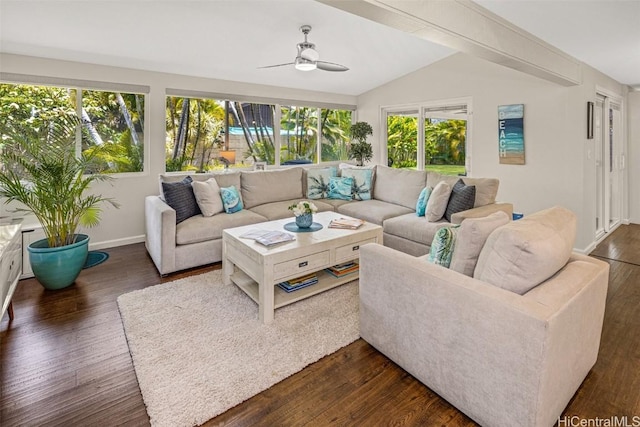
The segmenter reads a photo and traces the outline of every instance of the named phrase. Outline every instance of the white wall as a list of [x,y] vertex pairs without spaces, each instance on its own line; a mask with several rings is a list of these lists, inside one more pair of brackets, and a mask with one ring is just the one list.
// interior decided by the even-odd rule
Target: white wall
[[[565,87],[464,54],[457,54],[366,93],[358,97],[358,119],[370,122],[374,128],[375,160],[380,158],[380,107],[387,106],[464,97],[472,97],[473,111],[470,139],[471,155],[471,176],[500,178],[498,200],[512,202],[515,210],[527,214],[556,205],[566,206],[578,215],[578,233],[575,247],[579,250],[588,250],[594,241],[595,219],[595,163],[593,159],[593,142],[586,139],[586,101],[595,99],[595,85],[623,94],[625,87],[592,69],[583,65],[583,85]],[[497,106],[508,104],[524,104],[525,165],[499,165],[498,153]]]
[[[95,192],[114,198],[122,205],[118,210],[105,205],[100,225],[85,231],[91,236],[91,248],[101,248],[144,241],[144,196],[158,193],[158,175],[165,170],[165,89],[169,88],[270,98],[275,98],[354,105],[357,100],[352,96],[299,90],[177,75],[79,63],[5,54],[0,54],[1,72],[73,79],[144,85],[150,86],[150,93],[147,99],[146,107],[148,111],[145,133],[145,140],[149,142],[149,148],[145,151],[146,171],[129,177],[116,177],[111,184],[100,183],[95,186]],[[8,208],[4,207],[2,213],[6,213]]]
[[[563,205],[577,213],[579,219],[576,249],[588,250],[593,243],[595,224],[595,164],[593,158],[593,140],[586,140],[586,102],[595,100],[596,85],[626,97],[626,88],[595,70],[583,65],[583,85],[571,87],[562,87],[544,80],[463,54],[457,54],[357,97],[241,83],[12,55],[0,54],[0,62],[3,72],[76,79],[148,85],[151,89],[147,102],[148,115],[146,136],[151,146],[145,153],[149,161],[145,173],[130,177],[119,177],[111,184],[100,184],[95,191],[115,198],[123,206],[118,210],[105,206],[101,225],[88,231],[92,239],[92,247],[107,247],[144,240],[144,196],[158,193],[157,175],[164,171],[165,118],[165,88],[169,88],[345,104],[358,104],[358,120],[368,121],[374,127],[374,161],[380,158],[380,117],[380,107],[385,106],[468,97],[473,99],[473,125],[471,133],[471,175],[478,177],[495,177],[501,180],[498,200],[513,202],[515,210],[527,214],[555,205]],[[525,103],[525,166],[503,165],[498,163],[497,106],[517,103]],[[630,149],[628,155],[630,187],[629,211],[632,222],[640,222],[640,205],[638,184],[640,176],[640,95],[634,91],[625,105],[629,119]]]
[[640,91],[636,91],[628,93],[627,106],[628,128],[628,152],[626,164],[628,169],[629,197],[629,218],[632,223],[640,224]]

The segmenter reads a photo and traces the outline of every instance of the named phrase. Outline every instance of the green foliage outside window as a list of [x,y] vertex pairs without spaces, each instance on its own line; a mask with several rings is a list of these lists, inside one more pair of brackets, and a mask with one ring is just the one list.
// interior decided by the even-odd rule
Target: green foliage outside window
[[[285,106],[228,101],[228,108],[221,100],[167,97],[166,110],[166,171],[190,170],[205,171],[222,167],[219,157],[220,151],[228,149],[236,152],[236,166],[248,166],[255,162],[266,162],[269,166],[276,163],[274,127],[276,108],[280,108],[280,163],[294,161],[318,163],[317,150],[319,128],[321,133],[321,161],[347,160],[348,156],[348,138],[352,112],[347,110],[320,109],[313,107]],[[225,139],[225,115],[228,111],[229,134]],[[227,139],[229,147],[225,146]]]
[[90,154],[96,150],[97,168],[106,173],[138,172],[143,170],[144,157],[144,95],[90,90],[82,91],[82,100],[76,99],[80,89],[72,88],[9,84],[0,84],[0,149],[3,141],[19,132],[30,132],[32,138],[40,137],[41,127],[56,117],[75,116],[78,107],[82,115],[81,120],[84,131],[78,144],[78,153]]
[[[425,121],[425,163],[427,170],[435,169],[431,165],[438,165],[438,171],[443,172],[449,171],[453,174],[463,173],[465,162],[466,120],[440,119],[427,119]],[[417,152],[418,118],[413,116],[389,115],[387,121],[387,145],[389,164],[396,168],[417,168]]]

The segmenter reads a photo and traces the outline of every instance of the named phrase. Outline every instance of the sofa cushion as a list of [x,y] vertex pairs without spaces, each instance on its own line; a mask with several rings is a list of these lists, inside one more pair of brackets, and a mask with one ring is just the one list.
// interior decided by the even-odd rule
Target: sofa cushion
[[243,209],[243,203],[240,197],[239,192],[235,186],[231,186],[229,187],[223,187],[220,189],[221,197],[223,203],[224,209],[227,214],[237,213]]
[[176,211],[176,223],[180,223],[193,216],[201,213],[196,200],[191,184],[193,180],[189,175],[180,181],[174,182],[162,182],[161,184],[163,191],[164,199],[168,205]]
[[220,190],[216,180],[214,178],[210,178],[203,182],[199,181],[193,181],[191,185],[198,205],[201,211],[204,216],[210,216],[224,212],[224,208],[221,197]]
[[430,197],[431,193],[433,189],[430,187],[425,187],[421,192],[416,203],[416,215],[420,217],[424,217],[426,213],[426,206]]
[[566,264],[571,254],[576,234],[576,216],[570,210],[560,207],[554,207],[530,215],[518,221],[513,221],[497,229],[490,235],[481,251],[473,277],[480,280],[522,295],[554,274]]
[[472,277],[478,260],[479,255],[487,239],[492,232],[499,227],[506,224],[510,221],[509,215],[502,211],[500,211],[481,218],[468,218],[463,221],[457,233],[457,246],[451,261],[450,269]]
[[444,181],[440,181],[434,188],[427,203],[425,216],[428,222],[435,222],[441,220],[444,216],[451,193],[451,186]]
[[464,177],[463,180],[466,185],[472,185],[476,187],[474,207],[479,207],[495,203],[497,193],[499,186],[499,180],[492,178],[470,178]]
[[173,172],[171,173],[165,173],[159,174],[159,194],[163,195],[163,190],[162,183],[173,183],[181,181],[188,176],[190,176],[194,182],[195,181],[203,182],[215,175],[211,173],[199,173],[177,172]]
[[353,178],[347,177],[331,177],[329,181],[329,187],[328,198],[331,199],[352,200],[352,196]]
[[337,167],[328,167],[326,168],[312,168],[303,172],[303,180],[306,180],[306,198],[313,200],[328,198],[329,184],[329,178],[337,176]]
[[449,268],[453,254],[455,250],[457,233],[459,226],[449,226],[441,228],[436,232],[431,245],[427,261],[434,264]]
[[448,222],[451,222],[451,215],[473,208],[474,206],[476,190],[475,186],[471,185],[466,185],[460,178],[453,187],[451,193],[451,195],[447,204],[444,217]]
[[181,223],[176,226],[176,244],[183,245],[213,240],[222,238],[222,231],[227,228],[243,226],[267,221],[267,219],[256,213],[249,210],[243,210],[233,214],[223,214],[206,217],[199,215],[190,218]]
[[364,200],[370,200],[372,195],[371,194],[373,174],[373,169],[367,169],[347,168],[342,170],[341,177],[349,177],[353,179],[352,190],[352,198],[359,201]]
[[223,173],[220,173],[212,175],[216,180],[220,188],[225,187],[235,186],[237,189],[241,189],[241,172],[227,172]]
[[373,197],[378,200],[402,206],[414,210],[416,205],[416,201],[426,184],[427,172],[421,171],[391,168],[377,164],[375,175]]
[[430,246],[437,230],[450,225],[450,224],[444,221],[434,222],[426,222],[423,217],[418,217],[412,213],[390,218],[385,220],[383,224],[384,233],[394,235],[409,240],[421,243],[425,245]]
[[[284,201],[268,203],[251,208],[252,211],[271,220],[290,218],[294,221],[294,215],[288,208],[290,205],[298,203],[299,199]],[[333,206],[323,201],[325,200],[313,200],[314,205],[318,208],[318,212],[329,211],[334,211]]]
[[360,203],[352,200],[332,199],[323,199],[322,202],[323,204],[327,204],[332,206],[334,211],[337,211],[339,206],[341,206],[346,204],[357,203],[355,204]]
[[387,219],[406,214],[411,213],[413,214],[413,210],[402,206],[373,199],[364,201],[353,202],[338,206],[337,211],[340,213],[380,225]]
[[[474,205],[473,207],[486,206],[484,205],[495,203],[497,193],[499,186],[499,180],[492,178],[479,178],[462,177],[464,184],[476,186],[476,193]],[[427,185],[432,187],[442,180],[452,186],[461,178],[459,176],[449,175],[445,175],[429,171],[427,178]]]
[[263,171],[243,171],[241,175],[241,187],[242,199],[244,206],[248,209],[263,204],[272,202],[303,198],[302,185],[302,168],[296,167],[287,169]]

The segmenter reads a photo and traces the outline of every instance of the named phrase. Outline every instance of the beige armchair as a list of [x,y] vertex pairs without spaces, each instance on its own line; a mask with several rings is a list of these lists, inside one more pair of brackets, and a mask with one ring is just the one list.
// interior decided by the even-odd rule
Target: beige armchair
[[[360,325],[362,338],[479,424],[486,426],[550,426],[554,424],[596,361],[599,348],[608,282],[609,264],[574,252],[559,270],[541,283],[521,295],[517,293],[380,245],[369,244],[361,247],[360,294]],[[535,217],[527,223],[524,219],[504,226],[517,232],[536,222]],[[477,270],[487,268],[493,254],[481,254]],[[493,251],[504,242],[496,238],[481,250]],[[531,251],[536,245],[528,241],[525,246]]]

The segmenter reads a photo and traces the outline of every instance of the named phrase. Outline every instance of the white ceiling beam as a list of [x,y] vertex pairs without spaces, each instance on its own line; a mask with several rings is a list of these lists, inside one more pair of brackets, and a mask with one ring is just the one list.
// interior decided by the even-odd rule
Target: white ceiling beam
[[566,86],[580,84],[582,80],[581,62],[560,50],[507,21],[470,0],[421,0],[317,0],[317,1],[382,24],[407,32],[444,46]]

